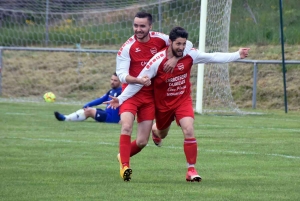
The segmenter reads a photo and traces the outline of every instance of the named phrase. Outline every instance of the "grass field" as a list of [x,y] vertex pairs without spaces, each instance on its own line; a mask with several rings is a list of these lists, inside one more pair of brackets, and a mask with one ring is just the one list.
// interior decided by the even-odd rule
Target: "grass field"
[[180,128],[173,125],[169,134],[161,148],[155,147],[152,142],[139,154],[132,158],[131,163],[133,173],[132,182],[123,182],[119,175],[119,165],[116,159],[118,148],[120,125],[95,123],[92,119],[81,123],[69,122],[59,122],[54,119],[53,111],[57,110],[67,114],[78,109],[81,105],[72,105],[37,103],[16,103],[0,102],[0,200],[13,201],[22,200],[114,200],[118,201],[123,200],[139,201],[158,200],[228,200],[232,201],[251,200],[300,200],[300,114],[295,112],[273,111],[261,111],[263,115],[229,116],[203,115],[195,115],[195,129],[198,142],[198,158],[197,169],[203,179],[201,183],[189,183],[185,182],[186,165],[183,149],[183,138]]

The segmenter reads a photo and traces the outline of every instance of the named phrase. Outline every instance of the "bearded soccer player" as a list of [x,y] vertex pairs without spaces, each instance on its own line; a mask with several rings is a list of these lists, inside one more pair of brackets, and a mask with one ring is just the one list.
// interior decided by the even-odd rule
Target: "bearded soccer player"
[[[147,145],[149,138],[154,118],[155,112],[152,85],[145,87],[142,90],[120,107],[121,124],[122,124],[120,137],[118,158],[120,165],[120,176],[125,181],[130,181],[132,172],[130,165],[130,157],[138,153]],[[124,83],[122,87],[124,90],[128,84],[137,84],[147,85],[151,83],[149,79],[138,79],[136,78],[147,63],[155,54],[164,48],[169,45],[169,36],[161,33],[150,31],[152,28],[152,18],[151,14],[144,12],[138,12],[135,16],[133,23],[133,27],[134,35],[127,40],[120,49],[117,55],[116,62],[117,60],[117,74],[121,82]],[[172,57],[165,64],[164,70],[168,72],[174,68],[178,60],[176,57]],[[135,114],[137,117],[137,139],[131,142],[131,137]],[[192,47],[192,43],[188,41],[186,49],[190,50]]]
[[[240,48],[239,51],[232,53],[203,53],[193,48],[187,55],[183,55],[183,49],[185,48],[188,34],[182,27],[176,27],[171,30],[169,37],[170,39],[170,46],[164,50],[156,54],[148,63],[138,76],[138,79],[141,79],[140,83],[148,77],[153,79],[155,107],[155,114],[156,122],[152,127],[152,131],[155,138],[155,144],[159,143],[157,139],[161,140],[167,136],[171,124],[174,119],[181,128],[184,136],[184,141],[183,146],[188,168],[186,175],[186,181],[195,181],[200,182],[202,178],[200,177],[195,168],[197,157],[197,142],[195,137],[193,124],[194,122],[194,115],[191,94],[191,87],[190,78],[191,68],[193,64],[206,63],[225,63],[235,61],[248,56],[249,48]],[[110,100],[111,107],[116,108],[123,103],[125,105],[131,96],[135,97],[140,89],[142,91],[145,86],[138,84],[129,84],[119,97],[113,97],[111,101]],[[167,73],[163,71],[164,62],[173,57],[179,58],[178,62],[172,73]]]

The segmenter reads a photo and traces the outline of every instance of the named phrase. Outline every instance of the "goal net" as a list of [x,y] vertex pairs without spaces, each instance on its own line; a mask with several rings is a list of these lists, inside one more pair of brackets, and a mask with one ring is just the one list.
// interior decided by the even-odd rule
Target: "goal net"
[[[87,101],[102,95],[110,88],[109,81],[111,75],[115,70],[115,52],[133,34],[132,27],[132,21],[136,12],[144,10],[151,13],[154,19],[153,30],[168,33],[175,26],[183,26],[189,33],[189,40],[193,42],[195,47],[199,47],[199,31],[201,0],[70,0],[66,1],[60,0],[45,0],[39,1],[21,0],[2,0],[0,4],[0,47],[1,76],[0,83],[0,90],[2,99],[17,100],[42,100],[42,95],[49,90],[55,93],[58,101]],[[203,108],[204,112],[223,111],[238,111],[231,94],[229,79],[228,64],[216,65],[205,65]],[[231,0],[208,0],[206,38],[206,52],[228,52],[228,44],[231,6]],[[194,102],[196,96],[197,66],[194,65],[191,80],[193,87],[193,96]],[[89,50],[104,50],[100,54]],[[71,53],[68,49],[76,50]]]

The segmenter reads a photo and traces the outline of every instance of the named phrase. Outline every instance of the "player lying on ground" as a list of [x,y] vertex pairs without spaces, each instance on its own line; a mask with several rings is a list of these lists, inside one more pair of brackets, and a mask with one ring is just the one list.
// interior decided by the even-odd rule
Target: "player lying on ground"
[[[235,61],[248,56],[249,48],[240,48],[239,51],[232,53],[206,53],[193,49],[184,56],[183,51],[186,45],[186,41],[188,37],[188,33],[181,27],[174,27],[169,34],[170,45],[169,47],[158,53],[149,61],[138,77],[140,80],[153,78],[155,109],[155,116],[156,122],[152,127],[153,138],[156,145],[161,145],[161,139],[166,137],[170,128],[171,123],[175,119],[177,123],[181,127],[184,137],[183,147],[186,158],[188,169],[186,175],[186,181],[201,181],[201,178],[196,171],[195,166],[197,159],[197,143],[194,132],[194,114],[191,95],[191,89],[190,76],[192,65],[202,63],[225,63]],[[127,102],[126,100],[133,96],[145,86],[138,84],[129,84],[119,97],[112,97],[112,100],[106,102],[112,105],[108,107],[116,108],[122,104]],[[172,73],[166,73],[163,69],[164,63],[173,56],[180,58]]]
[[110,83],[111,85],[111,89],[105,94],[101,97],[94,100],[88,103],[83,106],[83,109],[80,109],[75,112],[68,115],[64,115],[58,112],[54,112],[54,114],[57,120],[62,121],[83,121],[90,117],[94,119],[98,122],[115,123],[119,123],[120,119],[119,112],[119,110],[115,110],[107,107],[109,105],[107,105],[105,110],[103,110],[99,108],[91,108],[93,107],[102,104],[103,102],[111,100],[110,96],[112,97],[116,97],[120,95],[122,90],[120,81],[119,80],[116,73],[114,73],[111,77]]

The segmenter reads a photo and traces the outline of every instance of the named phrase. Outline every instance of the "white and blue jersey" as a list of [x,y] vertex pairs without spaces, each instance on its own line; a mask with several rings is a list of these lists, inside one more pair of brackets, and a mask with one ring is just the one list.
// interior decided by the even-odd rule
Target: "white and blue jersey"
[[[108,108],[108,103],[105,109],[106,110],[99,109],[101,108],[96,108],[97,111],[95,116],[95,120],[99,122],[113,123],[117,123],[120,121],[119,108],[116,109]],[[118,88],[109,90],[108,92],[101,97],[94,100],[84,105],[83,108],[96,106],[102,104],[103,102],[112,100],[109,96],[117,97],[121,94],[122,90],[122,88],[120,87]]]

